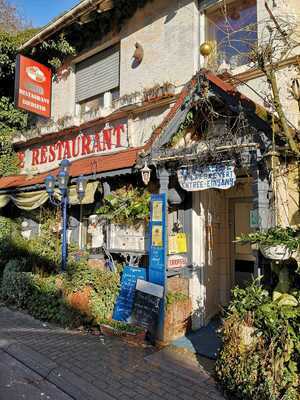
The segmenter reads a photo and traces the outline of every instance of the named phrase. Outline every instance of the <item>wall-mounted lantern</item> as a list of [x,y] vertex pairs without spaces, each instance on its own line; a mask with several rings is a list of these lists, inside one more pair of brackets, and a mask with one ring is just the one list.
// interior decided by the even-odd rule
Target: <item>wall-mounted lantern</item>
[[144,184],[147,185],[148,185],[148,184],[150,180],[151,174],[151,170],[148,166],[146,161],[145,164],[143,168],[141,169],[142,179]]

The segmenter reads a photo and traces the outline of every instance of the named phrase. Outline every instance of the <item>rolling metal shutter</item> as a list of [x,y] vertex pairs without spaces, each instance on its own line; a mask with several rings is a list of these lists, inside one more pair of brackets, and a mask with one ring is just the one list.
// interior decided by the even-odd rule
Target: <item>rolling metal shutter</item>
[[76,102],[80,102],[115,88],[119,86],[119,75],[120,53],[119,45],[109,48],[81,62],[76,65]]

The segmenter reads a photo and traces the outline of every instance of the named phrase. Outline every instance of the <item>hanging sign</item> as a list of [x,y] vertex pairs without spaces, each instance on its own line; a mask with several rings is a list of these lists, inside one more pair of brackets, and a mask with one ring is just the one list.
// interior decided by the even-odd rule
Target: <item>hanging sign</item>
[[169,250],[169,254],[173,254],[186,253],[187,251],[187,238],[185,233],[177,233],[169,236],[168,245]]
[[18,54],[16,61],[15,88],[15,105],[16,107],[50,119],[51,113],[51,96],[52,74],[51,69],[29,58],[19,55]]
[[170,255],[168,258],[168,269],[173,269],[182,268],[188,265],[188,260],[187,256],[183,255]]
[[217,163],[219,164],[200,165],[194,165],[182,167],[177,171],[178,179],[180,185],[184,190],[189,191],[199,191],[213,188],[220,189],[228,189],[234,185],[236,180],[236,176],[234,170],[234,164],[229,164]]

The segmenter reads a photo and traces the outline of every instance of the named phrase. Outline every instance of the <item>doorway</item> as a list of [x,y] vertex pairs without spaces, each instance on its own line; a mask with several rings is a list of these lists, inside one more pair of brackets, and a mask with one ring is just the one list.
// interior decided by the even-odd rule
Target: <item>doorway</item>
[[244,287],[251,281],[255,271],[255,263],[256,259],[254,255],[250,244],[240,244],[235,242],[235,239],[242,234],[253,232],[250,222],[250,218],[251,210],[253,207],[251,198],[242,199],[229,199],[230,208],[229,211],[229,222],[231,229],[231,240],[232,244],[231,249],[231,259],[232,281],[232,287],[237,286]]

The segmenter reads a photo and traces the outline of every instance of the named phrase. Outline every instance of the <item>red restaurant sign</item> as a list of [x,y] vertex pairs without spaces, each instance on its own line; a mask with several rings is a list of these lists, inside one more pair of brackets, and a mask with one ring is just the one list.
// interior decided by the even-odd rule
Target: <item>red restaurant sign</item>
[[122,121],[118,121],[113,125],[108,124],[104,125],[103,124],[93,128],[81,130],[76,134],[71,132],[63,138],[56,141],[31,147],[23,151],[19,151],[18,155],[20,162],[21,173],[41,172],[49,170],[58,166],[61,160],[66,158],[72,160],[83,158],[93,155],[103,154],[128,148],[127,124]]
[[51,69],[29,58],[19,55],[18,54],[16,62],[15,89],[15,105],[16,107],[47,118],[51,117],[51,96],[52,74]]

